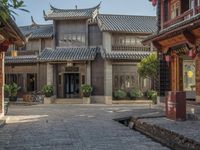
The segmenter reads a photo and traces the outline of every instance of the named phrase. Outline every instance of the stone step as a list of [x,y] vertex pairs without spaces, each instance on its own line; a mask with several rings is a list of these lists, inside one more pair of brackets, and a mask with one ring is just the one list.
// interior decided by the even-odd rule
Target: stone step
[[150,100],[114,100],[113,99],[112,104],[146,104],[151,105],[152,103],[152,101]]
[[83,104],[83,99],[56,99],[55,102],[55,104]]

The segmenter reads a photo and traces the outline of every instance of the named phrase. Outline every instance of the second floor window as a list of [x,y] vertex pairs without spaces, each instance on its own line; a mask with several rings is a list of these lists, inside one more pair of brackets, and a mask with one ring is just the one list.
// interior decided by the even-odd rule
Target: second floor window
[[181,9],[180,5],[180,1],[176,1],[178,2],[173,2],[171,5],[171,19],[172,19],[180,15]]
[[200,6],[200,0],[197,0],[197,5]]
[[[194,9],[195,5],[195,0],[190,0],[190,9]],[[198,1],[199,1],[200,0],[198,0]]]
[[129,46],[142,46],[142,43],[141,43],[143,39],[144,38],[133,36],[117,36],[119,37],[114,37],[113,41],[113,45]]

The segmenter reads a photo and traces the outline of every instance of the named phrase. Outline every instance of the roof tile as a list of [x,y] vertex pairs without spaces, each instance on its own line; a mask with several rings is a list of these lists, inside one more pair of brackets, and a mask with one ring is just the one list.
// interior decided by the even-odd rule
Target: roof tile
[[81,47],[73,48],[69,48],[65,47],[67,48],[56,48],[55,50],[51,49],[45,49],[41,54],[39,58],[40,61],[64,61],[81,60],[94,60],[96,56],[96,55],[100,48],[91,48]]
[[103,14],[99,14],[97,17],[98,21],[101,31],[119,32],[134,33],[153,33],[157,30],[156,21],[156,17],[152,16],[140,16],[122,15],[115,15]]

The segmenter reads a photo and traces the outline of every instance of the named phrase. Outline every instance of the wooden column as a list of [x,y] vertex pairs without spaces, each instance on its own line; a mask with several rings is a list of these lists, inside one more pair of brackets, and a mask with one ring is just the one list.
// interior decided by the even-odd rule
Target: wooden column
[[199,53],[196,57],[195,61],[196,65],[196,101],[199,102],[200,102],[200,68],[199,70],[200,66],[200,55]]
[[0,116],[3,115],[4,115],[4,53],[2,52],[0,52]]
[[174,55],[173,57],[172,55],[171,68],[171,90],[174,91],[183,91],[183,69],[182,64],[183,66],[182,61],[183,63],[182,58],[177,57],[179,56]]

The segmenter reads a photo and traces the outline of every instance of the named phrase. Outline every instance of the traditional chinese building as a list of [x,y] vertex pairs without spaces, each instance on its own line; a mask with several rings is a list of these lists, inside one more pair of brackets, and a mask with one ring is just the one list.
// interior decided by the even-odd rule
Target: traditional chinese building
[[80,88],[81,84],[91,84],[93,88],[92,99],[93,102],[106,103],[112,103],[113,92],[118,89],[122,89],[128,91],[133,88],[138,88],[144,91],[151,87],[151,82],[145,79],[141,79],[137,73],[137,63],[143,58],[149,55],[153,50],[150,44],[146,46],[141,45],[141,41],[156,31],[156,18],[151,16],[116,15],[99,14],[100,4],[94,7],[86,9],[59,9],[52,6],[50,7],[50,11],[44,12],[44,20],[53,20],[53,24],[47,25],[39,25],[32,18],[32,25],[28,26],[20,27],[21,31],[29,38],[29,40],[25,47],[19,49],[18,56],[13,58],[7,52],[6,63],[6,83],[15,82],[23,87],[21,93],[30,92],[36,90],[41,90],[42,86],[46,84],[52,84],[55,90],[54,92],[57,98],[77,98],[81,97]]
[[22,46],[24,44],[25,40],[24,36],[23,35],[15,23],[11,18],[7,19],[6,20],[0,17],[0,116],[1,118],[4,114],[4,56],[6,51],[8,50],[9,46],[9,45],[13,44]]
[[153,4],[157,5],[158,32],[146,39],[144,43],[152,42],[157,49],[160,54],[160,59],[159,92],[161,97],[165,96],[165,91],[186,91],[186,95],[187,99],[196,99],[196,101],[200,101],[200,71],[199,73],[200,63],[199,47],[200,41],[200,0],[152,0]]

